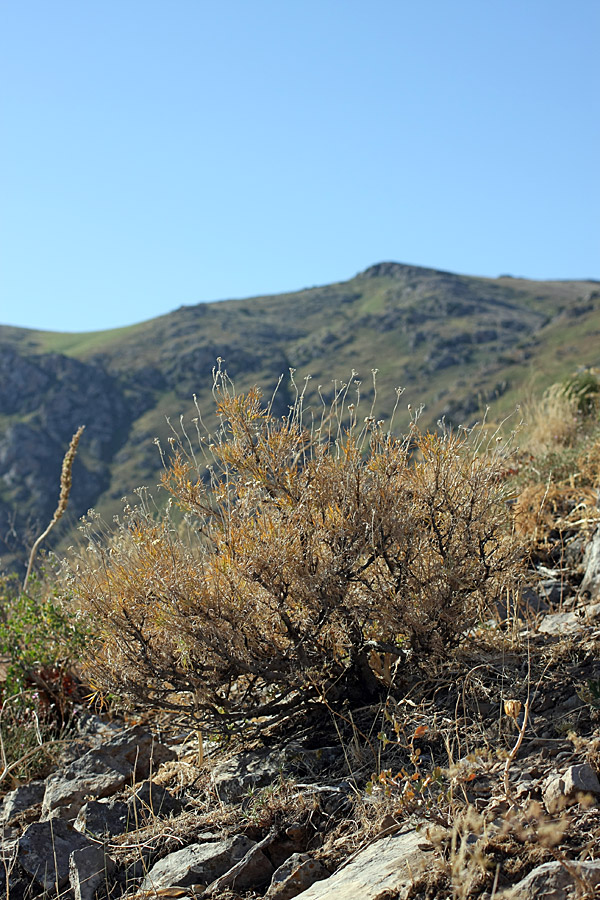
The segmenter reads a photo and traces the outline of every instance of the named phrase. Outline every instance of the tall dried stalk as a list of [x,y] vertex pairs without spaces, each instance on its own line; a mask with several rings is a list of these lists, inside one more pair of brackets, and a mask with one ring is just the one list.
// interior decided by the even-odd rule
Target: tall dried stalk
[[80,438],[85,428],[84,424],[78,428],[71,441],[63,460],[60,482],[61,488],[58,505],[48,526],[38,537],[32,546],[27,569],[22,589],[25,592],[36,555],[40,545],[47,537],[53,528],[63,515],[66,510],[72,484],[72,469]]

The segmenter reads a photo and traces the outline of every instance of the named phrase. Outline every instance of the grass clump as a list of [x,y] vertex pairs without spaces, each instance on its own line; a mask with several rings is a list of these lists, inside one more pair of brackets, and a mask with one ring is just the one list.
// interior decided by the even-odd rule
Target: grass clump
[[284,418],[276,418],[255,389],[239,395],[224,374],[218,373],[215,388],[220,426],[214,437],[201,436],[198,451],[184,435],[165,462],[164,485],[171,496],[171,506],[160,514],[143,502],[127,510],[112,536],[90,530],[88,547],[66,563],[65,578],[75,600],[100,629],[89,660],[94,683],[143,707],[184,713],[199,727],[223,732],[266,721],[274,722],[318,702],[362,702],[385,691],[404,663],[429,665],[454,647],[517,572],[517,553],[508,529],[505,489],[501,479],[502,451],[487,452],[472,433],[423,433],[414,420],[406,436],[394,437],[370,416],[361,421],[345,387],[307,428],[300,396]]

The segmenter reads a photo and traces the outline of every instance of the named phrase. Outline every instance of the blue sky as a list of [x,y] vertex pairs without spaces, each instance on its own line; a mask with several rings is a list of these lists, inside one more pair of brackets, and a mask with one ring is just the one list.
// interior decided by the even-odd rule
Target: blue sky
[[471,274],[559,278],[600,278],[598,43],[600,35],[599,0],[214,0],[22,0],[2,4],[0,19],[0,323],[73,332],[114,327],[154,317],[184,304],[278,292],[346,279],[375,262],[388,259]]

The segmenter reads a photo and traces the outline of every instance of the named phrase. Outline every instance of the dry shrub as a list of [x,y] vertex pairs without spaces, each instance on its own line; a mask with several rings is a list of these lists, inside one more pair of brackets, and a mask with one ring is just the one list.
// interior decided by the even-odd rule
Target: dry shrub
[[588,521],[592,527],[597,521],[597,492],[589,487],[547,483],[527,486],[521,492],[515,503],[514,509],[515,517],[515,527],[519,533],[535,543],[555,529],[566,530],[571,527],[580,527]]
[[528,424],[523,449],[528,449],[536,456],[549,452],[556,448],[568,447],[575,443],[581,429],[582,416],[578,406],[577,398],[568,394],[562,384],[555,384],[546,390],[541,399],[528,403],[524,411],[524,417]]
[[[223,377],[217,391],[220,427],[213,439],[202,439],[203,461],[186,438],[174,443],[163,481],[172,498],[171,508],[158,515],[142,503],[127,512],[113,536],[91,535],[88,548],[72,558],[65,571],[69,590],[101,631],[89,659],[96,685],[148,707],[184,712],[200,726],[223,731],[250,721],[274,720],[320,700],[365,702],[383,687],[370,664],[374,651],[422,664],[448,652],[512,578],[516,564],[515,547],[508,530],[500,450],[489,453],[468,433],[423,434],[414,421],[406,437],[393,437],[369,416],[360,426],[352,405],[345,424],[324,411],[319,427],[304,428],[301,397],[285,418],[277,419],[262,404],[259,390],[239,395]],[[184,512],[184,524],[175,524],[177,510]]]

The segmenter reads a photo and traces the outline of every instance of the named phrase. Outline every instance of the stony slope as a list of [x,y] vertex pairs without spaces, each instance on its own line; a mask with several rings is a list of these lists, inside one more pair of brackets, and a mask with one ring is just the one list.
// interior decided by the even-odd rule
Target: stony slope
[[[75,468],[72,502],[62,533],[63,542],[79,516],[93,505],[108,517],[118,510],[121,497],[140,484],[156,485],[161,462],[153,438],[166,439],[171,431],[165,417],[194,416],[193,393],[208,421],[213,404],[211,370],[219,356],[241,390],[257,382],[269,393],[281,374],[294,367],[297,382],[312,374],[308,396],[314,400],[319,382],[330,393],[332,379],[347,380],[354,369],[363,378],[362,394],[369,395],[372,368],[377,368],[379,415],[390,415],[397,385],[406,387],[406,401],[425,405],[425,419],[433,424],[442,415],[456,423],[474,419],[489,402],[498,413],[513,408],[534,385],[540,389],[581,365],[600,365],[600,286],[593,281],[535,282],[506,276],[496,279],[476,278],[393,263],[381,263],[345,282],[282,295],[184,307],[162,317],[124,329],[87,334],[65,334],[0,327],[0,568],[21,567],[34,534],[51,517],[56,501],[61,460],[71,435],[81,423],[87,427]],[[285,411],[294,391],[286,381],[278,391],[275,410]]]

